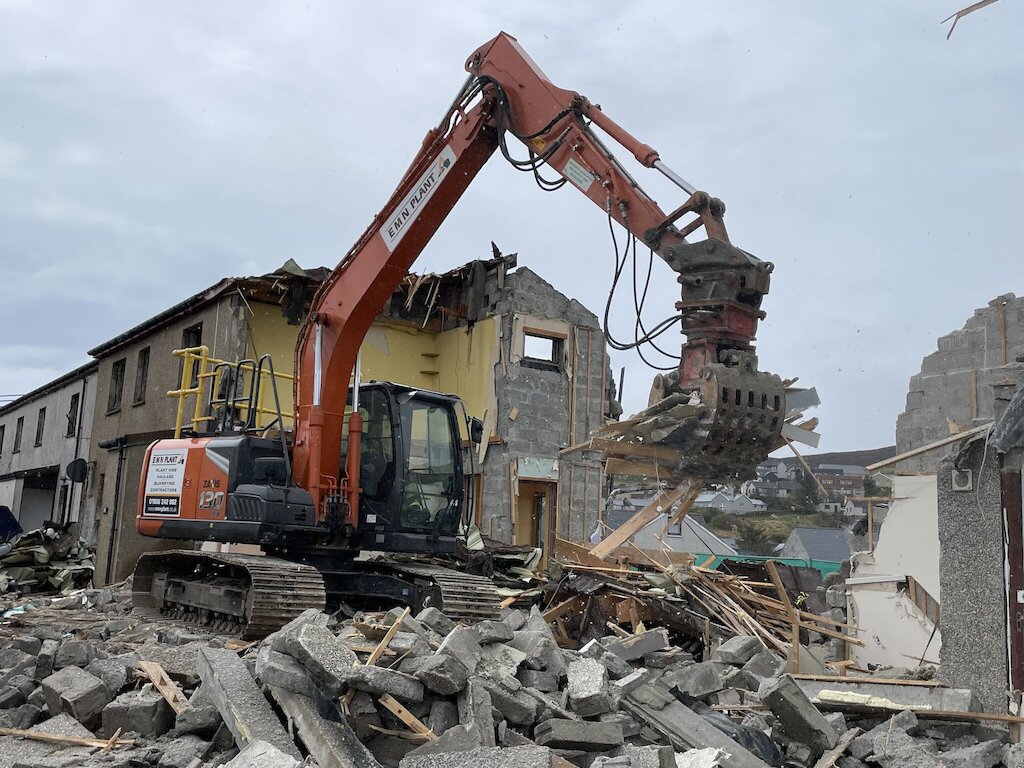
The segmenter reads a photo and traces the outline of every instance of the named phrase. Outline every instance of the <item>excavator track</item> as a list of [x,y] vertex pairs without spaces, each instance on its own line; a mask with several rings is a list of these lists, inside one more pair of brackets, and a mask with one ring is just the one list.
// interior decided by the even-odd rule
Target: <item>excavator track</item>
[[419,578],[431,580],[440,593],[441,605],[434,605],[453,621],[471,623],[499,618],[502,598],[493,583],[485,577],[468,574],[436,565],[393,561],[385,561],[385,566],[400,573],[410,574]]
[[277,558],[226,553],[208,553],[189,550],[172,550],[143,554],[139,559],[133,582],[133,601],[136,611],[146,616],[163,617],[253,639],[267,636],[310,607],[323,611],[327,598],[322,577],[315,568]]

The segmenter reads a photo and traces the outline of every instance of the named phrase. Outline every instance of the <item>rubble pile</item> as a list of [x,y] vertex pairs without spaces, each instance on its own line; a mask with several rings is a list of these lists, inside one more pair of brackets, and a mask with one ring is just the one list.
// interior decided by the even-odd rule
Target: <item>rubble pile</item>
[[66,531],[54,526],[27,532],[14,543],[2,545],[0,549],[0,594],[65,593],[87,586],[91,582],[94,569],[93,555],[84,541],[78,535],[77,525],[72,525]]
[[856,768],[918,766],[962,768],[1021,767],[1024,750],[1007,744],[1007,732],[986,724],[971,693],[930,683],[788,674],[786,657],[752,634],[736,634],[699,648],[670,627],[621,628],[567,647],[551,611],[504,609],[500,619],[465,626],[432,607],[413,615],[406,609],[341,618],[310,609],[259,643],[246,643],[198,629],[121,614],[128,602],[118,593],[103,601],[95,591],[83,597],[88,608],[38,609],[12,616],[0,628],[0,766],[176,768],[332,766],[422,768],[485,766],[611,768],[757,768],[787,766]]

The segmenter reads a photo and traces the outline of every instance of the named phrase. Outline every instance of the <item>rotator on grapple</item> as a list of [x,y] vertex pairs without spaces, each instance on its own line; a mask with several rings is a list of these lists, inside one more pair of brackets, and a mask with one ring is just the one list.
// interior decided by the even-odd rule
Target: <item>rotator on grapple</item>
[[[519,170],[532,171],[541,189],[554,190],[569,183],[678,272],[682,299],[676,306],[686,338],[678,372],[661,380],[664,397],[701,401],[701,417],[663,429],[664,441],[685,450],[685,470],[708,481],[744,478],[767,454],[782,428],[783,390],[779,377],[758,371],[752,343],[772,267],[730,244],[722,218],[724,205],[688,184],[661,161],[658,153],[632,136],[580,94],[555,87],[512,37],[501,33],[465,61],[469,77],[437,127],[432,129],[389,201],[319,289],[299,334],[296,352],[294,431],[271,437],[259,433],[250,417],[222,420],[214,432],[158,441],[148,449],[139,500],[138,529],[144,536],[259,545],[267,557],[195,552],[151,553],[141,558],[135,578],[136,602],[146,610],[170,612],[202,622],[234,626],[249,635],[268,632],[314,602],[375,599],[418,606],[429,602],[468,621],[495,615],[498,595],[489,582],[431,563],[408,563],[397,554],[451,555],[470,520],[471,498],[463,464],[463,433],[476,443],[482,434],[480,421],[457,419],[458,398],[383,382],[360,385],[357,352],[373,321],[446,216],[496,149]],[[611,153],[597,129],[631,153],[643,166],[658,170],[690,195],[684,205],[666,215]],[[252,414],[261,380],[262,359],[226,369],[230,391],[248,392],[246,401],[219,402],[222,414]],[[513,159],[505,140],[511,135],[527,146],[528,159]],[[703,227],[708,239],[691,244],[685,239]],[[540,174],[546,165],[561,176],[553,182]],[[370,561],[356,556],[371,550],[385,555]]]

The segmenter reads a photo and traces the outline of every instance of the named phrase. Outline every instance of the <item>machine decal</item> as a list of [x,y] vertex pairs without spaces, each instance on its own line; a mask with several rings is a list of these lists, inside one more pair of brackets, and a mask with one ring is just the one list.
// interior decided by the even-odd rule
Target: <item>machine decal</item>
[[586,192],[595,180],[595,176],[574,159],[570,158],[567,162],[561,174],[578,187],[581,191]]
[[453,165],[456,159],[455,152],[450,146],[446,146],[419,180],[384,226],[378,231],[390,251],[393,251],[404,235],[408,226],[414,222],[425,204],[435,192],[441,181]]
[[163,450],[153,450],[150,456],[145,483],[145,515],[156,515],[179,516],[180,504],[187,454],[185,449]]

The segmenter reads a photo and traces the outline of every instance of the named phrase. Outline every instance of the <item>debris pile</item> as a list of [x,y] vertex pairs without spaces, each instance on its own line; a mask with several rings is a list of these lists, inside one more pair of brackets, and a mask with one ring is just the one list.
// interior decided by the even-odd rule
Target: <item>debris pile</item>
[[5,544],[0,550],[0,594],[39,594],[66,593],[85,586],[91,582],[94,569],[93,555],[84,541],[78,535],[77,524],[65,530],[55,527],[48,527],[24,533],[13,545]]
[[[176,768],[334,766],[421,768],[492,766],[754,768],[781,766],[860,768],[867,766],[1020,766],[1021,749],[1006,744],[1006,732],[987,725],[971,692],[946,688],[941,683],[787,673],[787,657],[766,633],[713,633],[708,645],[679,630],[679,619],[626,631],[629,621],[606,620],[604,634],[559,603],[545,611],[504,609],[501,619],[468,626],[456,623],[436,608],[338,617],[309,610],[260,643],[246,643],[191,627],[123,615],[131,595],[123,589],[72,596],[89,608],[36,608],[8,618],[0,629],[0,766]],[[736,600],[723,580],[694,592],[703,599]],[[637,611],[651,606],[631,593]],[[573,601],[586,592],[564,593]],[[594,635],[581,643],[575,633]]]

